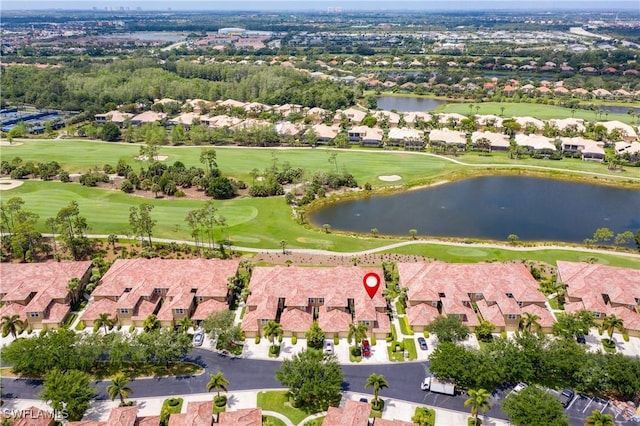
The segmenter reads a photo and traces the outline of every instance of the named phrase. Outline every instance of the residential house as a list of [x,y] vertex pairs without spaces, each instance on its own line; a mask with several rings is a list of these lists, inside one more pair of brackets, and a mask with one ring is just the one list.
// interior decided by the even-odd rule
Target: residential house
[[549,124],[554,127],[561,131],[572,131],[578,133],[583,132],[586,130],[583,119],[573,118],[566,118],[564,119],[550,119]]
[[601,162],[605,159],[604,143],[580,137],[574,137],[572,138],[564,137],[560,138],[563,152],[580,153],[584,161],[597,161]]
[[451,130],[444,128],[442,129],[433,129],[429,134],[429,142],[432,146],[437,145],[441,145],[443,144],[450,147],[455,147],[459,149],[465,149],[467,140],[464,132]]
[[167,118],[167,114],[163,112],[147,111],[136,115],[131,118],[131,124],[138,126],[146,124],[151,124],[165,120]]
[[617,153],[628,159],[633,162],[637,162],[640,161],[640,142],[617,142],[614,144],[616,153]]
[[[30,329],[53,329],[61,327],[70,310],[70,304],[79,298],[91,275],[92,261],[74,261],[72,262],[23,263],[0,263],[0,300],[3,304],[0,308],[0,316],[8,316],[19,315],[20,319],[25,322]],[[70,291],[68,286],[70,281],[75,278],[79,280],[79,285],[74,292]]]
[[349,323],[362,323],[369,327],[370,333],[377,338],[384,338],[390,331],[390,323],[386,311],[386,303],[380,291],[372,298],[364,291],[362,281],[367,272],[375,272],[383,278],[382,270],[378,268],[344,267],[277,267],[254,267],[249,287],[251,293],[246,302],[246,311],[241,328],[247,337],[253,337],[262,333],[262,328],[271,320],[280,322],[285,335],[303,337],[315,318],[328,337],[347,337]]
[[515,141],[518,146],[524,147],[531,151],[545,153],[550,153],[556,151],[556,147],[553,140],[547,137],[541,135],[531,134],[532,135],[517,134],[515,137]]
[[520,125],[523,130],[528,126],[532,126],[536,128],[536,129],[540,131],[544,128],[544,122],[541,120],[532,117],[528,117],[524,116],[526,117],[513,117],[514,120]]
[[479,146],[479,141],[486,139],[490,146],[490,151],[508,151],[510,147],[510,140],[508,136],[504,134],[500,133],[486,131],[482,132],[476,131],[471,134],[471,142],[473,147],[476,148]]
[[422,112],[407,112],[404,116],[405,121],[409,126],[415,127],[418,122],[427,122],[431,121],[432,117],[430,114]]
[[317,143],[325,145],[331,143],[338,134],[340,130],[337,126],[328,126],[324,124],[314,124],[312,128],[317,137]]
[[168,426],[213,426],[213,400],[209,400],[207,401],[191,401],[188,403],[186,413],[171,414],[169,418]]
[[160,415],[156,416],[138,417],[138,406],[131,406],[129,407],[117,407],[112,409],[107,420],[105,421],[95,421],[89,420],[70,422],[66,424],[69,426],[160,426]]
[[408,128],[393,128],[389,130],[387,144],[389,146],[401,146],[422,149],[424,146],[424,132],[419,130]]
[[226,100],[218,103],[218,106],[221,106],[229,109],[234,108],[243,108],[243,110],[246,103],[245,102],[237,101],[232,99],[228,99]]
[[366,134],[369,127],[365,126],[355,126],[348,130],[348,135],[349,143],[356,144],[360,143]]
[[524,265],[520,263],[450,264],[439,262],[429,263],[398,263],[399,282],[402,287],[408,287],[408,295],[407,318],[414,331],[423,331],[438,315],[454,315],[473,330],[482,319],[492,322],[496,327],[496,331],[512,331],[517,329],[523,314],[527,312],[542,317],[539,321],[543,330],[550,331],[554,321],[552,316],[545,306],[546,297],[538,290],[538,284]]
[[102,114],[95,114],[94,119],[96,124],[104,124],[110,122],[116,124],[122,128],[126,122],[132,118],[135,115],[130,113],[125,113],[115,110]]
[[181,319],[187,317],[197,321],[205,320],[210,313],[228,308],[228,278],[237,274],[239,260],[195,259],[139,259],[117,259],[103,277],[100,284],[94,291],[91,299],[81,318],[87,326],[91,326],[101,313],[109,313],[112,318],[116,318],[119,325],[133,325],[139,327],[149,315],[156,314],[161,326],[173,326]]
[[196,123],[200,122],[201,116],[199,113],[193,112],[189,112],[187,113],[183,113],[169,120],[169,124],[176,126],[177,125],[181,125],[186,128],[190,128],[196,121]]
[[354,108],[349,108],[342,111],[338,110],[335,115],[334,120],[334,124],[340,124],[342,120],[342,115],[346,116],[348,121],[353,124],[357,125],[361,124],[367,113],[366,111],[362,111]]
[[483,129],[487,127],[493,127],[496,129],[501,129],[502,127],[503,118],[495,115],[477,115],[476,120],[477,124]]
[[293,123],[287,122],[280,122],[275,125],[275,129],[278,136],[282,138],[287,137],[295,138],[301,134],[305,129],[304,125],[300,124]]
[[614,98],[613,94],[609,91],[605,89],[601,88],[592,91],[593,96],[598,99],[612,99]]
[[450,124],[457,125],[461,121],[467,118],[466,116],[458,113],[441,113],[443,114],[439,114],[438,122],[441,124],[446,124],[444,125]]
[[609,134],[616,129],[622,137],[623,141],[632,141],[637,139],[638,135],[632,126],[622,122],[615,120],[613,121],[599,122],[595,124],[603,125],[607,130]]
[[585,310],[592,312],[597,322],[601,324],[605,317],[613,314],[622,319],[625,332],[631,336],[640,337],[640,270],[581,262],[557,261],[557,281],[566,285],[566,296],[565,312],[574,312]]
[[244,409],[240,409],[233,411],[225,411],[220,413],[216,424],[219,426],[262,426],[262,410],[259,408],[246,408]]
[[322,423],[323,426],[370,426],[369,418],[371,411],[371,405],[370,403],[351,400],[347,400],[343,408],[335,407],[329,407],[326,415]]
[[279,106],[275,106],[273,109],[284,117],[286,117],[294,113],[300,113],[304,110],[303,109],[302,105],[294,104],[286,104]]
[[362,138],[361,143],[362,146],[377,147],[381,146],[384,135],[384,131],[379,128],[376,127],[372,128],[368,128]]
[[374,115],[377,119],[378,123],[380,123],[385,120],[388,120],[389,128],[393,128],[398,127],[398,124],[400,120],[400,115],[397,113],[389,111],[379,111]]
[[230,128],[237,125],[242,122],[242,119],[236,117],[232,117],[227,115],[217,115],[213,116],[202,116],[200,119],[201,122],[212,128]]

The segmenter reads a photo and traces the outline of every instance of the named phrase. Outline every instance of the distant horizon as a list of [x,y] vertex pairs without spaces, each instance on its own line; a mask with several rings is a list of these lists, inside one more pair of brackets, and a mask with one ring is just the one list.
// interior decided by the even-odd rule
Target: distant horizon
[[299,1],[237,0],[232,2],[224,1],[208,1],[188,0],[180,2],[165,0],[135,0],[129,1],[117,0],[38,0],[27,2],[20,0],[2,0],[1,11],[39,10],[76,11],[106,11],[110,12],[127,11],[235,11],[325,11],[329,8],[340,8],[344,11],[391,11],[412,10],[446,12],[474,11],[559,12],[564,11],[587,12],[603,12],[636,11],[640,16],[640,8],[638,0],[614,0],[606,2],[589,0],[585,1],[578,0],[544,1],[533,2],[514,0],[470,0],[462,1],[422,0],[404,0],[393,2],[354,0],[338,1],[332,0]]

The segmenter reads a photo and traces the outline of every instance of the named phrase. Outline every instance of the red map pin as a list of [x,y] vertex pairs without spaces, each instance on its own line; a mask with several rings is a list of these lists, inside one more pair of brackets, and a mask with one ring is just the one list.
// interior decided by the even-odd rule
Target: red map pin
[[365,275],[363,279],[363,283],[364,287],[371,299],[375,296],[380,286],[381,280],[380,276],[374,272],[370,272]]

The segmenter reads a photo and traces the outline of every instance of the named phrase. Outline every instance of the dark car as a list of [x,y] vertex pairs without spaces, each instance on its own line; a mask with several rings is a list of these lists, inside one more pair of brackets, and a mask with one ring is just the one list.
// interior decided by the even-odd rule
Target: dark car
[[574,391],[570,389],[567,388],[562,391],[559,397],[560,401],[565,409],[566,409],[573,399],[575,395]]
[[204,339],[204,333],[200,332],[198,332],[194,335],[193,340],[193,345],[197,347],[198,347],[202,346]]
[[584,335],[579,335],[576,337],[576,341],[580,344],[586,344],[586,339]]
[[371,354],[371,347],[369,341],[366,339],[365,338],[362,342],[362,355],[365,357],[369,357]]
[[426,342],[425,338],[421,337],[420,336],[417,340],[421,350],[427,350],[428,348],[427,342]]

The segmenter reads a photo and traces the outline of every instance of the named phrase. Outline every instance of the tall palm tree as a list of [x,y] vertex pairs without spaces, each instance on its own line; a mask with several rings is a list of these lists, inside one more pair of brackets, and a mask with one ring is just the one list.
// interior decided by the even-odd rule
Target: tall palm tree
[[107,391],[109,396],[112,401],[117,397],[119,397],[122,405],[125,403],[124,399],[128,397],[130,393],[133,393],[132,389],[127,386],[129,382],[127,378],[124,374],[120,373],[112,379],[112,384],[107,387]]
[[615,315],[616,314],[612,314],[606,316],[603,322],[603,327],[609,335],[609,342],[613,344],[613,333],[616,329],[622,332],[624,328],[623,320]]
[[21,320],[19,314],[14,314],[16,315],[8,316],[9,315],[2,316],[1,322],[2,334],[4,335],[11,334],[14,339],[24,330],[25,326],[25,322]]
[[104,327],[105,334],[108,333],[108,329],[114,326],[114,320],[111,318],[109,313],[101,313],[98,318],[94,321],[94,324],[98,327],[96,328]]
[[520,328],[527,332],[531,332],[532,329],[539,331],[541,328],[539,321],[541,317],[535,314],[532,314],[528,312],[524,312],[523,316],[521,317],[520,324]]
[[401,303],[406,307],[406,303],[408,295],[408,287],[404,286],[406,287],[400,287],[398,290],[398,298]]
[[591,415],[586,418],[585,426],[615,426],[612,416],[608,414],[604,414],[598,410],[593,410]]
[[381,389],[388,388],[389,385],[386,379],[383,375],[379,375],[373,372],[368,378],[366,382],[364,387],[369,389],[369,387],[373,388],[374,398],[375,402],[379,400],[379,392]]
[[211,390],[216,389],[217,393],[216,399],[220,397],[220,390],[227,392],[227,385],[229,385],[229,381],[224,377],[224,372],[219,372],[215,374],[210,374],[210,379],[206,386],[207,392],[211,392]]
[[76,302],[78,298],[80,289],[80,280],[76,277],[72,277],[67,284],[67,290],[69,291],[71,298],[71,302],[73,306]]
[[190,328],[194,326],[194,322],[189,318],[187,317],[183,317],[177,324],[179,333],[187,333],[189,329]]
[[477,424],[478,417],[478,413],[480,410],[484,414],[487,410],[491,408],[491,404],[489,400],[491,396],[487,390],[481,388],[481,389],[474,390],[472,389],[468,392],[470,397],[464,402],[464,406],[471,406],[471,414],[474,418],[475,421],[474,424]]
[[266,338],[267,337],[273,346],[274,344],[275,346],[274,339],[282,335],[283,331],[281,326],[277,321],[270,320],[265,325],[263,329]]
[[352,323],[349,325],[349,329],[347,338],[349,343],[354,339],[356,346],[360,344],[361,341],[367,337],[368,327],[362,323],[356,324]]

